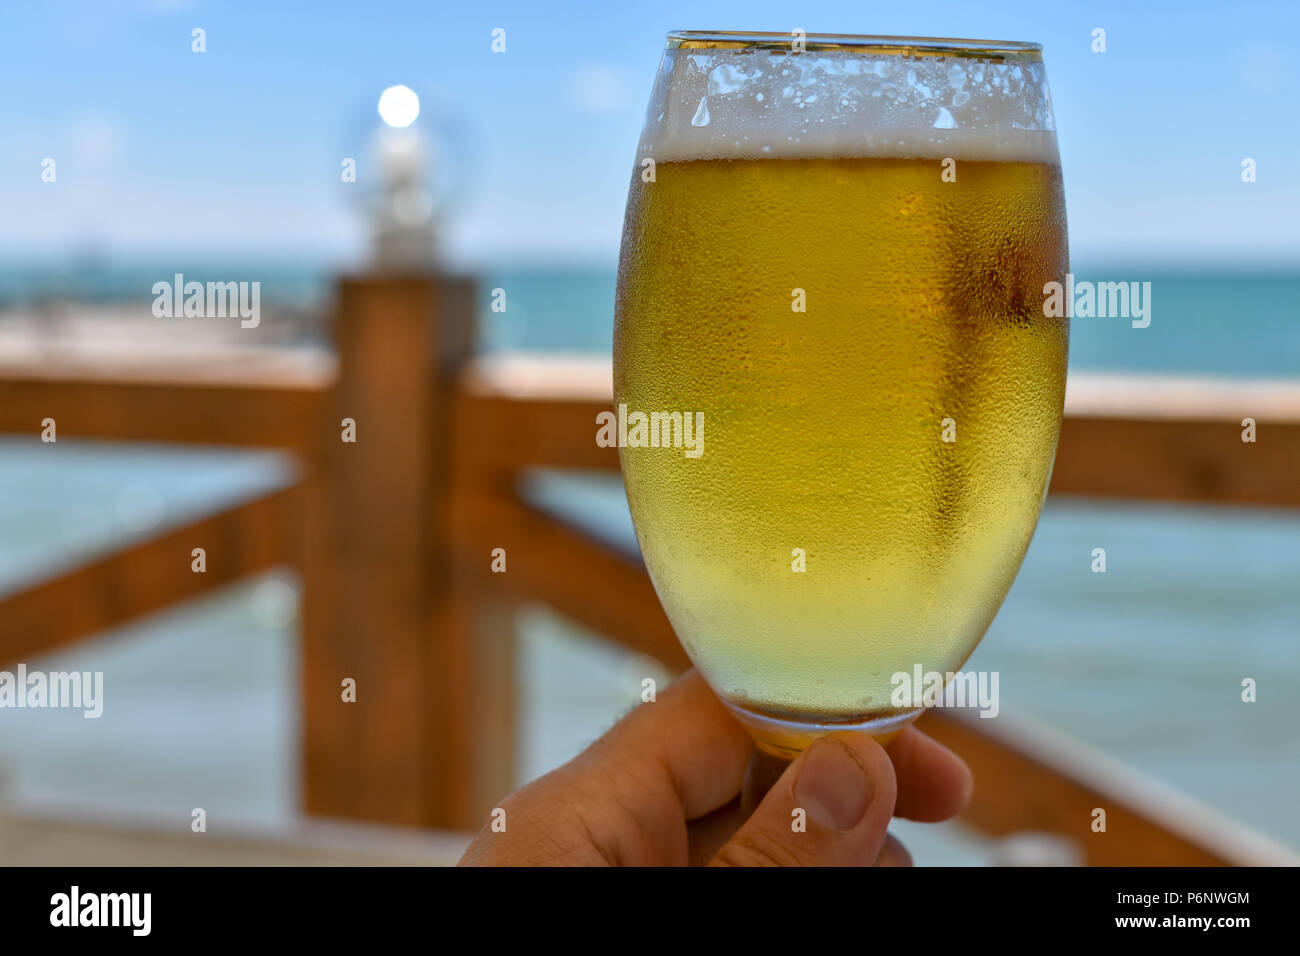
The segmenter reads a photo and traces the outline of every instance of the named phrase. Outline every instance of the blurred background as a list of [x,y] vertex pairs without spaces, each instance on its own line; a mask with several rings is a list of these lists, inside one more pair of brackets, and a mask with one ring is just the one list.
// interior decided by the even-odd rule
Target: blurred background
[[[388,253],[476,279],[477,350],[609,356],[616,257],[633,154],[666,31],[683,28],[890,34],[1034,40],[1043,43],[1064,168],[1074,273],[1081,279],[1151,281],[1153,322],[1074,321],[1070,373],[1269,382],[1300,379],[1300,68],[1286,41],[1300,25],[1293,3],[932,3],[921,6],[829,2],[555,3],[222,3],[125,0],[8,5],[0,51],[0,367],[40,376],[45,366],[240,356],[260,350],[329,356],[337,275],[370,270],[399,178],[376,108],[382,90],[404,84],[420,97],[418,177],[426,192],[400,203]],[[1285,846],[1300,847],[1300,697],[1300,510],[1255,506],[1094,500],[1085,495],[1050,498],[1021,573],[970,667],[1001,671],[1002,704]],[[259,834],[234,855],[302,831],[299,574],[279,568],[26,662],[30,668],[104,671],[105,716],[90,722],[74,711],[0,710],[0,827],[25,837],[0,842],[0,862],[198,860],[186,846],[151,834],[190,831],[191,808],[203,807],[225,832]],[[38,441],[32,433],[0,435],[0,601],[64,570],[297,480],[293,456],[275,451],[60,437],[57,455]],[[664,669],[537,604],[518,610],[517,784],[567,761],[637,701],[641,677]],[[636,548],[618,476],[549,471],[530,477],[530,499],[622,549]],[[261,326],[154,319],[151,286],[178,273],[196,281],[260,280]],[[337,832],[337,842],[285,845],[282,859],[454,860],[456,836],[409,844],[379,831]],[[898,828],[919,864],[988,864],[1008,859],[1006,844],[961,822]],[[1240,680],[1260,679],[1258,702],[1242,705]],[[1091,573],[1094,547],[1107,548],[1108,573]],[[508,310],[492,311],[492,288],[508,289]],[[407,240],[435,231],[435,251]],[[1256,181],[1242,182],[1245,158],[1255,160]]]

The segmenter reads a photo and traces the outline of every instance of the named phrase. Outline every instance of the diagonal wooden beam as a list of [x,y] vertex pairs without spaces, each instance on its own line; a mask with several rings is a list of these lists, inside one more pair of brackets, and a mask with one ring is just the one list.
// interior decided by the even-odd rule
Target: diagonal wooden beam
[[[46,653],[280,565],[298,563],[298,492],[293,486],[241,503],[227,510],[175,528],[0,599],[0,667]],[[192,549],[205,549],[206,572],[192,571]]]
[[[496,596],[546,603],[562,614],[632,650],[659,660],[672,669],[683,670],[690,666],[639,559],[620,552],[519,501],[511,494],[463,490],[455,499],[453,531],[460,566],[467,570],[468,582],[486,601]],[[490,570],[495,547],[506,551],[506,571],[498,574]]]
[[[1025,715],[1003,711],[997,718],[983,719],[968,711],[932,709],[920,719],[920,728],[962,756],[974,773],[976,784],[972,802],[962,818],[990,835],[1004,835],[1028,830],[1049,832],[1071,838],[1090,866],[1145,866],[1300,865],[1300,857],[1268,838],[1090,748],[1077,739]],[[1093,832],[1094,810],[1105,810],[1105,832]]]

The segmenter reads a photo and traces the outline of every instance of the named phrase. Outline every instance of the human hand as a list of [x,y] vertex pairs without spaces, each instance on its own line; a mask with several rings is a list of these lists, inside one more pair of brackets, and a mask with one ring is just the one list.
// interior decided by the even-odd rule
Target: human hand
[[[756,754],[751,738],[719,702],[696,671],[691,671],[666,689],[655,702],[640,705],[574,760],[514,793],[501,804],[506,816],[503,833],[484,827],[467,850],[460,865],[836,865],[910,865],[910,856],[886,831],[892,815],[930,822],[948,819],[966,806],[974,784],[969,770],[956,755],[911,726],[884,748],[861,732],[839,732],[819,739],[782,772],[750,815],[741,810],[742,785],[751,793],[769,760]],[[794,831],[795,809],[806,811],[806,831]]]

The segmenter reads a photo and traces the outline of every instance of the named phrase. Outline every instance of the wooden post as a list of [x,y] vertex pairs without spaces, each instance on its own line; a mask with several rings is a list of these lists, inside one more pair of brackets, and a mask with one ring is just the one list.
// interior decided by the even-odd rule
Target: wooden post
[[[309,813],[438,828],[478,829],[496,800],[512,787],[514,670],[512,623],[508,608],[476,606],[460,588],[447,528],[450,515],[450,399],[452,378],[469,355],[473,340],[472,287],[465,281],[419,276],[348,278],[340,283],[336,335],[339,369],[319,470],[307,481],[312,520],[306,521],[302,655],[304,809]],[[344,701],[344,682],[355,681],[355,702]],[[355,441],[345,441],[348,419],[355,425]]]

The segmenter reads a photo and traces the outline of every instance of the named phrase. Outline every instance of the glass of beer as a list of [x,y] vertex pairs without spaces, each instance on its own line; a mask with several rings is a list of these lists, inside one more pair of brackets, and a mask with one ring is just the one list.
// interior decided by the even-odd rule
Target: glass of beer
[[1067,320],[1045,316],[1045,284],[1062,281],[1068,267],[1066,220],[1054,124],[1040,47],[1033,43],[805,34],[671,33],[652,93],[630,185],[619,268],[613,371],[621,463],[640,548],[662,604],[692,661],[765,752],[789,757],[825,732],[858,728],[885,740],[923,711],[916,689],[898,693],[915,676],[958,672],[987,629],[1022,563],[1046,494],[1062,417],[1068,342]]

